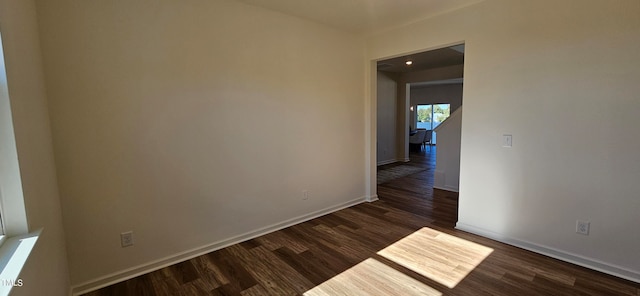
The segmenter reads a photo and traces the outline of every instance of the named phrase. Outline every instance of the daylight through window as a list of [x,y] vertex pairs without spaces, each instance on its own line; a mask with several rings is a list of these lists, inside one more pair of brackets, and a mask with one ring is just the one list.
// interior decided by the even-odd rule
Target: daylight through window
[[[451,110],[450,104],[432,104],[427,105],[417,105],[416,120],[416,128],[423,128],[428,130],[432,130],[442,123],[444,120],[450,116]],[[433,134],[432,139],[432,143],[436,143],[436,134]]]

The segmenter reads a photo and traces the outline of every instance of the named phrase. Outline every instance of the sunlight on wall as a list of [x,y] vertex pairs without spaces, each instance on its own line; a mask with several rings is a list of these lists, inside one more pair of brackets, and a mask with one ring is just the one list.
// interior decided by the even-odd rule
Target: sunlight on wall
[[41,229],[31,233],[10,238],[4,243],[0,249],[0,296],[8,295],[13,287],[21,287],[23,284],[23,280],[19,278],[19,274],[28,258],[41,233],[42,229]]
[[440,296],[442,293],[378,261],[372,258],[369,258],[303,294],[307,296],[326,295],[427,295]]
[[417,273],[444,285],[450,288],[454,288],[463,279],[488,256],[493,252],[493,249],[459,238],[425,227],[413,233],[397,242],[378,252],[378,254],[403,266]]

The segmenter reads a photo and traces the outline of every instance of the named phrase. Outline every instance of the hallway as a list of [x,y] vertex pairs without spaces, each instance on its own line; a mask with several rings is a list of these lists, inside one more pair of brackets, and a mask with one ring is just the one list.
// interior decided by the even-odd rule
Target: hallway
[[410,161],[407,163],[397,163],[381,166],[377,169],[384,169],[395,166],[402,165],[409,165],[424,168],[425,170],[408,176],[392,180],[388,182],[378,185],[378,195],[380,199],[399,209],[416,214],[425,216],[433,220],[432,224],[446,227],[453,228],[457,220],[458,194],[454,192],[446,191],[433,188],[434,176],[434,172],[436,164],[436,145],[419,151],[414,151],[410,152]]

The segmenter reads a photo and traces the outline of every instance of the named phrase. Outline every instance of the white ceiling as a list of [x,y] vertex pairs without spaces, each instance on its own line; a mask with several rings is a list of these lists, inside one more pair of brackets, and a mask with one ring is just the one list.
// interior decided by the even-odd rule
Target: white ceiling
[[[377,68],[379,71],[400,73],[404,73],[451,66],[464,64],[464,44],[456,45],[455,46],[431,50],[399,57],[383,60],[377,62]],[[406,61],[410,60],[412,61],[412,65],[406,65]]]
[[245,3],[308,19],[344,30],[360,34],[370,34],[390,28],[407,24],[470,5],[485,0],[237,0]]

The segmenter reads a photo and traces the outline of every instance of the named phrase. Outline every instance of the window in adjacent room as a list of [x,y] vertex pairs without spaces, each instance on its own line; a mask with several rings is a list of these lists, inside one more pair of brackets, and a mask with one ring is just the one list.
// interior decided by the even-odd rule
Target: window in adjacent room
[[[450,116],[450,104],[430,104],[426,105],[417,105],[416,120],[416,124],[417,128],[423,128],[428,130],[432,130],[442,123],[444,120]],[[436,143],[436,135],[435,132],[432,136],[432,143]]]

